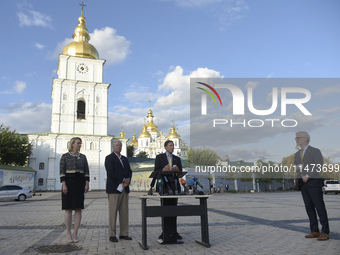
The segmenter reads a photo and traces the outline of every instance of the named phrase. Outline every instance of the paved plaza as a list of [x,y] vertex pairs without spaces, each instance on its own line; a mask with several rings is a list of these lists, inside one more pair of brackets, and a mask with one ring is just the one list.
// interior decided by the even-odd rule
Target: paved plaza
[[[139,245],[141,241],[141,202],[139,197],[145,193],[132,192],[130,196],[130,234],[132,241],[121,240],[117,243],[113,243],[108,240],[108,205],[106,192],[90,192],[86,195],[85,206],[79,236],[80,242],[72,245],[67,245],[76,251],[64,252],[62,254],[213,254],[259,254],[263,255],[286,254],[340,254],[340,195],[329,194],[324,196],[329,218],[331,231],[330,235],[331,239],[327,241],[318,241],[314,239],[307,239],[303,236],[309,232],[309,224],[300,192],[236,193],[229,193],[217,194],[208,199],[209,231],[211,248],[205,248],[194,241],[201,240],[200,221],[199,216],[185,217],[178,217],[178,231],[182,235],[184,244],[161,245],[156,240],[161,232],[160,218],[148,218],[148,250],[142,250]],[[45,252],[41,248],[52,247],[56,248],[66,246],[66,232],[59,192],[47,192],[23,202],[7,201],[0,201],[0,255],[27,254],[60,254],[55,251]],[[197,204],[198,200],[187,198],[181,198],[178,204]],[[159,199],[148,199],[148,205],[159,205]]]

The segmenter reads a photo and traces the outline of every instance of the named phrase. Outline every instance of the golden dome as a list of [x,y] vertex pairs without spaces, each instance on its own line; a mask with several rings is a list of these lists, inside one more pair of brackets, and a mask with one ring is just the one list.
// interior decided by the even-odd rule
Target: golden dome
[[140,133],[139,138],[150,138],[151,136],[149,132],[148,133],[147,128],[145,124],[143,127],[143,131]]
[[157,126],[157,124],[156,126],[153,122],[153,120],[152,120],[148,122],[147,127],[147,131],[150,132],[158,132],[159,130]]
[[138,140],[137,142],[135,132],[133,136],[132,135],[132,140],[129,145],[132,146],[138,146]]
[[81,15],[78,19],[78,24],[76,28],[75,29],[73,36],[74,41],[67,45],[63,50],[62,54],[64,55],[68,55],[77,57],[81,57],[95,59],[99,59],[99,55],[98,52],[94,46],[87,42],[90,40],[90,36],[88,32],[88,30],[85,24],[86,23],[86,19],[83,15],[83,10],[81,14]]
[[146,117],[153,117],[151,118],[155,117],[152,115],[153,113],[151,109],[151,107],[148,112],[148,116]]
[[123,125],[122,127],[122,131],[120,133],[121,138],[125,138],[125,132],[123,130]]
[[157,126],[157,124],[156,126],[153,122],[153,113],[151,109],[151,107],[148,112],[147,119],[148,119],[147,130],[149,132],[158,132],[159,130]]
[[179,138],[179,136],[177,132],[176,132],[174,127],[172,126],[170,129],[171,131],[168,136],[167,138],[170,139]]

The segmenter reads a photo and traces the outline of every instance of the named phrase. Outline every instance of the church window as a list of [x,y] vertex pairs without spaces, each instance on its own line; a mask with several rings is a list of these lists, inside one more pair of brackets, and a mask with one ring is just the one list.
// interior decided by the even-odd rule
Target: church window
[[77,119],[85,119],[85,102],[81,100],[78,100],[77,105]]
[[43,182],[44,184],[44,179],[43,178],[39,178],[38,181],[38,186],[43,186],[44,185]]
[[146,141],[146,148],[148,145],[148,141]]
[[90,144],[90,150],[94,150],[94,143],[92,141]]
[[100,103],[100,96],[97,96],[96,99],[96,103]]
[[67,94],[65,92],[63,95],[63,99],[64,101],[67,100]]
[[44,163],[42,162],[40,163],[39,164],[39,170],[44,170]]

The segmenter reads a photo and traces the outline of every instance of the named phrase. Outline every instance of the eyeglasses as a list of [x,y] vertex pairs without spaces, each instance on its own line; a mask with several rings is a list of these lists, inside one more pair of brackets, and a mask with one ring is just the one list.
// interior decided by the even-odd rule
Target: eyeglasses
[[295,140],[301,139],[302,138],[306,138],[304,137],[296,137]]

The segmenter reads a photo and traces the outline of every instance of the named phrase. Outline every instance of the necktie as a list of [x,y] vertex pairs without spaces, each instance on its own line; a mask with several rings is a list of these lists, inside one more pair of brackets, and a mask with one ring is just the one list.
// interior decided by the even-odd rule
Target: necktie
[[303,160],[303,153],[304,149],[301,149],[300,152],[300,158],[302,162]]
[[169,164],[171,168],[172,166],[172,161],[171,154],[168,154],[169,158]]

